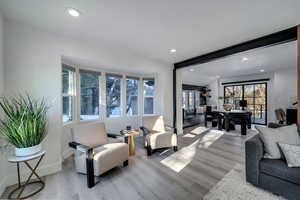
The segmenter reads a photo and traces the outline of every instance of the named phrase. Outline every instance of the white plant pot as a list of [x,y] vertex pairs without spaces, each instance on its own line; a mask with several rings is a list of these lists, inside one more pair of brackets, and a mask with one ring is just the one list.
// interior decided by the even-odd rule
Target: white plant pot
[[20,157],[23,156],[29,156],[37,153],[41,151],[41,144],[35,146],[24,148],[15,148],[15,155],[19,157],[20,155]]

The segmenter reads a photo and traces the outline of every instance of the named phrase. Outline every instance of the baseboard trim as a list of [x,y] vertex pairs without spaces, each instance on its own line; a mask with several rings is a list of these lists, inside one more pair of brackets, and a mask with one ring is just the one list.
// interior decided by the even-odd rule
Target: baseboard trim
[[[59,161],[57,162],[52,164],[40,166],[37,170],[37,172],[41,177],[44,176],[56,173],[62,170],[62,165],[61,161]],[[13,185],[17,183],[17,176],[15,172],[13,175],[8,175],[6,178],[6,186],[8,186]],[[21,181],[25,181],[28,177],[31,174],[28,171],[24,173],[21,173]],[[35,176],[34,177],[35,179]]]

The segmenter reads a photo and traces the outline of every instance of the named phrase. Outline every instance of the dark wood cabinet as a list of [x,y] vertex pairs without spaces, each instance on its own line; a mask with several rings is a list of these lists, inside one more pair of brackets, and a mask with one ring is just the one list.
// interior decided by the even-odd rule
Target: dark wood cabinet
[[287,125],[296,124],[297,122],[297,109],[286,109],[286,123]]

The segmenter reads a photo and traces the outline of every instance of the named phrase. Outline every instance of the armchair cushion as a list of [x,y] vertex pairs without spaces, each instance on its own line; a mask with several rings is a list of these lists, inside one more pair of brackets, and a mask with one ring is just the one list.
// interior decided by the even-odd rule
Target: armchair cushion
[[159,133],[151,134],[147,135],[146,140],[146,144],[151,146],[152,149],[156,149],[160,148],[171,147],[177,146],[177,138],[176,134],[167,132],[163,132]]
[[82,124],[75,126],[72,130],[73,141],[74,141],[87,146],[94,147],[108,143],[107,133],[106,132],[104,123],[96,122],[98,123],[92,123]]
[[[108,144],[105,144],[96,148],[94,148],[94,172],[95,176],[98,176],[106,172],[116,166],[121,165],[124,161],[128,160],[129,154],[129,149],[128,144],[124,143],[112,143]],[[76,170],[81,173],[86,173],[86,158],[85,154],[80,154],[82,155],[75,156],[75,158]]]
[[152,131],[157,132],[165,132],[165,126],[163,118],[163,116],[145,116],[147,117],[143,117],[143,126],[152,132]]

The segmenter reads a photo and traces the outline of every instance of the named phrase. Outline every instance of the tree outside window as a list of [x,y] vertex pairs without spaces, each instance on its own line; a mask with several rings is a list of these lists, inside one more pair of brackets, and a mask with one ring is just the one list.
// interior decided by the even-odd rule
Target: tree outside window
[[126,81],[126,114],[129,116],[138,115],[138,87],[139,79],[137,78],[127,78]]
[[80,120],[92,120],[97,119],[100,117],[99,106],[99,80],[100,74],[96,72],[87,71],[83,70],[80,70]]
[[106,105],[107,117],[120,117],[121,115],[121,79],[122,77],[118,75],[113,75],[107,74],[106,79]]

